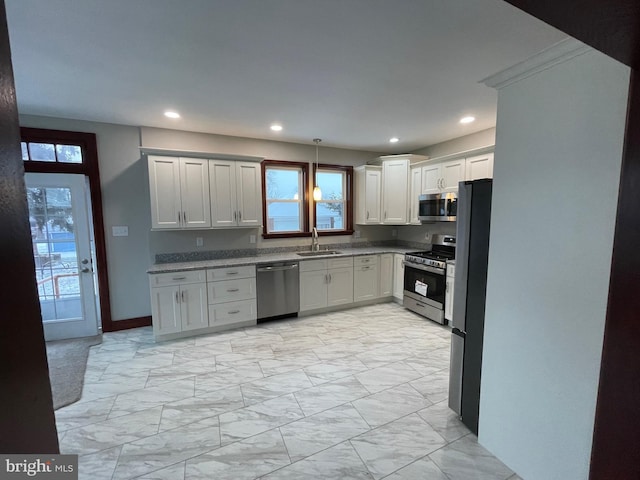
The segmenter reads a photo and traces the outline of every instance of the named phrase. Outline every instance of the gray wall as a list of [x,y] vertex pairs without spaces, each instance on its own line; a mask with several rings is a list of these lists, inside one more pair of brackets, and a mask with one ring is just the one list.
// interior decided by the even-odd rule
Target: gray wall
[[[106,241],[111,307],[113,320],[118,320],[150,315],[150,303],[146,270],[151,262],[149,247],[149,232],[151,227],[148,183],[146,167],[140,159],[139,147],[139,131],[137,127],[24,115],[19,118],[22,126],[96,133],[103,202],[103,213]],[[129,229],[129,237],[112,237],[110,228],[115,225],[127,225]]]
[[496,128],[490,128],[479,132],[456,138],[451,140],[426,147],[413,152],[415,154],[426,155],[432,158],[463,152],[493,145],[495,144]]
[[[147,163],[140,157],[139,146],[266,157],[271,159],[315,162],[315,146],[208,134],[80,121],[76,120],[24,115],[19,118],[22,126],[96,133],[103,200],[103,208],[112,315],[114,321],[150,315],[151,310],[146,270],[154,262],[156,253],[167,253],[260,247],[308,245],[309,239],[261,240],[260,229],[151,232]],[[320,162],[360,165],[376,157],[379,153],[320,147]],[[361,235],[358,240],[392,240],[390,227],[366,226],[358,229]],[[112,237],[111,226],[126,225],[129,229],[129,237]],[[321,243],[343,243],[357,240],[351,236],[321,238]],[[204,247],[196,247],[197,236],[204,237]],[[257,235],[257,244],[249,244],[249,235]]]
[[563,480],[586,479],[588,474],[606,307],[625,122],[629,69],[599,52],[590,51],[499,90],[494,183],[479,433],[480,442],[525,479]]

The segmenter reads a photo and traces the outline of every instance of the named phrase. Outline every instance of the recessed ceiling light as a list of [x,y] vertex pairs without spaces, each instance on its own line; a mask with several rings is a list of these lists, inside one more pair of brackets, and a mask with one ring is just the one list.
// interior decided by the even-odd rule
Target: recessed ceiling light
[[391,143],[395,143],[399,142],[399,138],[397,137],[393,137],[388,141]]
[[176,119],[181,117],[180,114],[174,111],[166,111],[165,110],[164,115],[169,118]]
[[270,129],[273,131],[282,131],[283,127],[281,125],[277,124],[274,124],[270,126]]
[[467,124],[471,123],[475,121],[475,117],[473,116],[466,116],[460,119],[460,121],[461,124]]

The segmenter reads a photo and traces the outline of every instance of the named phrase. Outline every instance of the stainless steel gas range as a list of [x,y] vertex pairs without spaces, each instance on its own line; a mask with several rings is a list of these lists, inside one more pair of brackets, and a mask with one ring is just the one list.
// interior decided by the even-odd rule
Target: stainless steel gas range
[[413,252],[405,254],[403,305],[407,308],[415,312],[441,324],[446,324],[444,313],[446,286],[446,262],[455,259],[455,236],[447,235],[433,235],[432,250],[423,252]]

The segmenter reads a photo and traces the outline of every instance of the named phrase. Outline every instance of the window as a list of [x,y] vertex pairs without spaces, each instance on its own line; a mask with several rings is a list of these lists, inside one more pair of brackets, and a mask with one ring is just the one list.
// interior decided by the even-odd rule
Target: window
[[83,161],[82,147],[78,145],[70,145],[49,143],[29,142],[21,141],[22,157],[23,161],[48,162],[71,163],[81,164]]
[[341,166],[320,164],[314,171],[317,185],[321,188],[322,199],[314,202],[315,206],[315,226],[319,232],[335,234],[353,234],[352,223],[352,195],[353,185],[352,180],[353,168],[349,166]]
[[308,164],[306,163],[265,160],[262,162],[263,190],[263,206],[264,238],[271,238],[299,236],[307,236],[309,231],[308,226]]

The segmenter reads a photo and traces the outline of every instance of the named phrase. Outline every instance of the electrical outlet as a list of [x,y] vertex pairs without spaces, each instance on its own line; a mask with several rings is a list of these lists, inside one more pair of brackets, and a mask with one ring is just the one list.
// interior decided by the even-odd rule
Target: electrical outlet
[[392,237],[396,237],[397,235],[397,229],[392,229]]
[[354,233],[354,238],[360,238],[361,236],[361,231],[357,230],[355,230]]
[[203,245],[203,237],[196,237],[196,246],[198,247],[202,247]]
[[428,232],[426,232],[424,237],[426,241],[430,241],[431,237],[431,234]]
[[250,235],[249,238],[249,243],[251,244],[255,244],[256,242],[256,235]]

